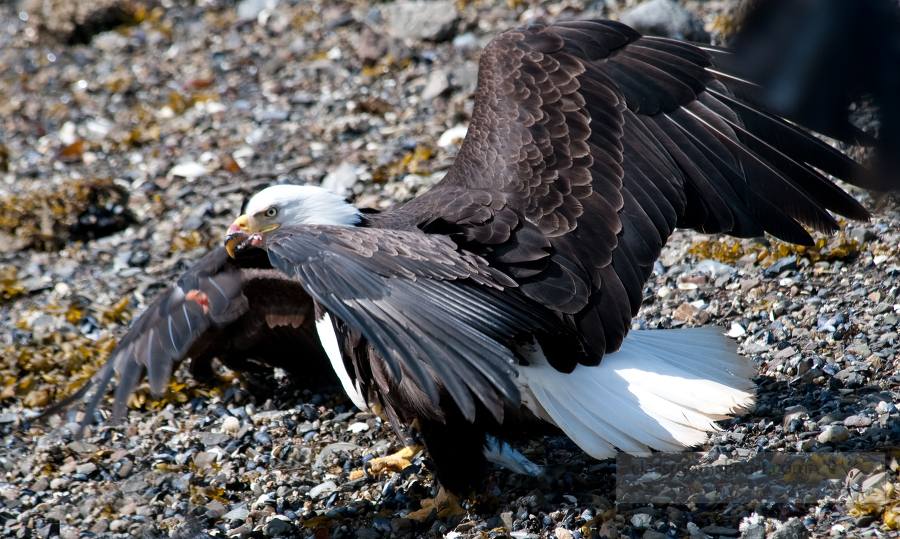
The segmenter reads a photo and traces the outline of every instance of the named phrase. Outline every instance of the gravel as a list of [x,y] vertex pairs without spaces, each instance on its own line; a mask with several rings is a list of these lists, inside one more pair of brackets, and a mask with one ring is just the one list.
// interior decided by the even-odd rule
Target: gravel
[[[208,533],[217,537],[456,538],[722,537],[891,536],[900,524],[900,487],[891,455],[879,466],[824,465],[827,454],[888,451],[900,441],[900,377],[897,373],[900,312],[900,212],[892,199],[877,201],[854,191],[875,214],[871,223],[845,223],[840,233],[804,251],[769,239],[737,240],[678,231],[670,241],[645,290],[645,301],[633,329],[718,325],[758,367],[759,407],[722,424],[690,465],[713,471],[710,480],[647,492],[648,503],[617,502],[616,480],[637,484],[612,461],[596,462],[565,438],[544,438],[518,448],[554,473],[540,480],[493,469],[476,499],[464,501],[465,515],[440,516],[428,510],[438,492],[425,454],[404,471],[369,477],[361,473],[364,459],[398,450],[402,442],[378,417],[356,410],[337,387],[306,387],[279,371],[240,375],[220,367],[213,380],[200,383],[181,368],[160,401],[142,384],[122,425],[111,425],[105,403],[82,440],[76,440],[77,409],[39,424],[28,420],[37,410],[74,392],[101,365],[129,324],[180,273],[219,241],[247,195],[271,183],[326,183],[364,207],[386,209],[405,202],[436,183],[453,162],[472,109],[478,54],[493,35],[521,23],[591,16],[618,17],[636,3],[570,1],[540,5],[499,0],[389,4],[324,1],[165,2],[64,2],[72,8],[51,9],[56,2],[0,3],[0,337],[4,342],[0,364],[0,533],[4,537],[164,537]],[[771,472],[797,452],[818,455],[816,475],[805,475],[816,495],[762,498],[728,480],[730,469],[760,457]],[[718,45],[725,40],[740,2],[682,2]],[[93,12],[118,16],[106,27]]]

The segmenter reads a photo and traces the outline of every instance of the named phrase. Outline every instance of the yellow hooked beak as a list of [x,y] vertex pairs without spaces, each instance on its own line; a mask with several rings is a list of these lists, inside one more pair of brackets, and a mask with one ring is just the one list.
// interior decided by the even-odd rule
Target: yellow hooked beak
[[234,259],[236,247],[237,248],[250,237],[249,225],[249,220],[247,215],[240,215],[230,226],[225,241],[225,247],[230,257]]
[[257,223],[251,223],[251,219],[245,214],[238,217],[229,228],[225,241],[225,248],[229,255],[234,258],[235,252],[246,246],[247,242],[254,245],[260,245],[262,241],[262,234],[276,229],[282,226],[278,223],[274,223],[268,226],[256,229]]

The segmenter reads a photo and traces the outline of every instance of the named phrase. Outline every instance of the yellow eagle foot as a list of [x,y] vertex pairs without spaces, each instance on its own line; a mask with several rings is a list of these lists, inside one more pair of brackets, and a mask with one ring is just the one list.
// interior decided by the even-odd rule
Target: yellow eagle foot
[[394,472],[400,472],[405,468],[412,465],[411,460],[417,455],[424,450],[423,446],[417,444],[407,446],[394,454],[383,457],[375,458],[369,461],[366,470],[370,475],[377,475],[383,471]]

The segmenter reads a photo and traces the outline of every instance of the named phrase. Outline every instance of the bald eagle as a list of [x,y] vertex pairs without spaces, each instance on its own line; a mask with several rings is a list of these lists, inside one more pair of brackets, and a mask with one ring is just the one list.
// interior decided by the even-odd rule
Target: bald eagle
[[[668,237],[676,227],[743,237],[769,235],[804,246],[814,243],[806,228],[833,233],[839,226],[828,210],[854,219],[867,220],[868,212],[824,174],[868,188],[881,186],[864,168],[805,131],[759,108],[758,86],[727,71],[729,51],[642,35],[613,21],[581,21],[512,29],[493,40],[483,51],[471,123],[454,165],[438,185],[401,207],[379,214],[363,214],[338,196],[313,186],[274,186],[257,193],[231,227],[225,246],[210,253],[136,323],[97,380],[121,375],[115,401],[121,404],[146,370],[153,390],[160,391],[174,363],[191,354],[192,343],[232,338],[221,330],[235,323],[298,328],[308,345],[283,348],[278,362],[304,364],[326,355],[351,399],[361,408],[377,404],[397,427],[417,421],[440,483],[452,491],[467,492],[484,477],[486,443],[561,431],[594,458],[608,458],[617,451],[676,450],[702,443],[718,421],[754,403],[753,370],[716,328],[627,332],[642,302],[643,287]],[[278,279],[283,291],[261,297],[248,279],[249,265]]]

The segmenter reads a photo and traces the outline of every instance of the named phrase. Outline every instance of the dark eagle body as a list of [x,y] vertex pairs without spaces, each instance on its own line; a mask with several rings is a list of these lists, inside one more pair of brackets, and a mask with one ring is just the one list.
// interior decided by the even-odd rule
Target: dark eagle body
[[[360,407],[377,401],[397,426],[417,420],[443,486],[461,493],[483,478],[485,436],[524,437],[559,429],[597,459],[612,456],[616,451],[674,450],[704,442],[715,421],[753,403],[752,370],[714,328],[626,333],[641,304],[643,286],[669,235],[677,227],[750,238],[768,233],[790,243],[813,244],[805,227],[829,233],[839,229],[829,210],[854,219],[868,219],[868,212],[853,198],[823,176],[823,172],[867,188],[881,185],[862,167],[803,130],[759,109],[758,87],[728,72],[728,51],[659,38],[643,37],[619,22],[581,21],[513,29],[493,40],[483,51],[472,119],[455,164],[436,187],[399,208],[383,214],[362,214],[310,187],[275,186],[257,194],[233,227],[229,248],[246,238],[266,249],[271,266],[316,301],[318,335],[347,392]],[[296,308],[309,310],[309,301],[300,301]]]

